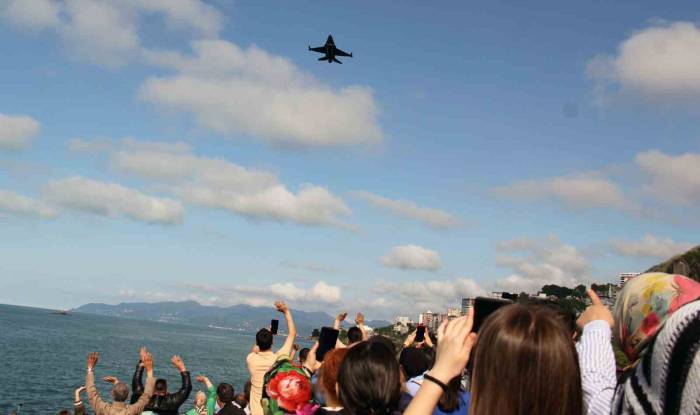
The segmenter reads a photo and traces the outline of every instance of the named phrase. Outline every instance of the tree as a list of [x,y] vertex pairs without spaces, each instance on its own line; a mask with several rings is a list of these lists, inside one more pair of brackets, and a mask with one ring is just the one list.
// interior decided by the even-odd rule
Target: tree
[[581,284],[581,285],[576,286],[573,291],[573,296],[577,297],[578,298],[583,299],[587,297],[587,289],[585,285]]
[[320,337],[320,330],[318,328],[314,328],[312,332],[312,336],[313,338],[317,338]]

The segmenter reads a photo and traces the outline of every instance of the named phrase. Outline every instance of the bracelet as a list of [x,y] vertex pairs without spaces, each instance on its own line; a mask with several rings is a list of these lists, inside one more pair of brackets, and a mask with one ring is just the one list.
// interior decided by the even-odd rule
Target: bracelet
[[424,379],[429,381],[437,385],[445,392],[447,392],[448,388],[446,384],[432,376],[426,373],[423,376]]

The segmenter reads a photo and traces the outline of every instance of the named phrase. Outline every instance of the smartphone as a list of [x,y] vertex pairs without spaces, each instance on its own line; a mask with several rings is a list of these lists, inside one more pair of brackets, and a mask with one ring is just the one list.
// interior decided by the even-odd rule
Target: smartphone
[[421,324],[417,326],[416,331],[415,342],[423,342],[425,339],[425,332],[426,326]]
[[336,344],[339,334],[339,330],[334,329],[330,327],[322,327],[319,338],[319,346],[316,352],[316,357],[317,361],[322,362],[327,352],[335,348]]
[[274,335],[278,334],[279,320],[275,319],[273,319],[271,320],[270,329],[272,334]]
[[474,332],[478,332],[480,328],[489,315],[496,311],[500,308],[507,305],[512,304],[512,301],[503,299],[482,297],[477,297],[474,301],[474,318],[472,330]]

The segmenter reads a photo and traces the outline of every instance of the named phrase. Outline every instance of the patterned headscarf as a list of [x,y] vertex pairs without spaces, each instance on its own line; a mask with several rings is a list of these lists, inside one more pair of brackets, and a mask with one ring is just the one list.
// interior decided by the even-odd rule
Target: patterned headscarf
[[682,306],[700,298],[700,283],[681,275],[674,275],[663,273],[648,273],[636,277],[626,283],[619,296],[614,308],[615,328],[615,335],[623,351],[631,361],[637,360],[640,354],[670,316]]

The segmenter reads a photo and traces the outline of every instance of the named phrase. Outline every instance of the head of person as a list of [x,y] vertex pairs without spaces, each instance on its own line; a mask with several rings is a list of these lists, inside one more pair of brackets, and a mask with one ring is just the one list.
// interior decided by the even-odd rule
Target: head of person
[[267,328],[263,328],[258,331],[256,335],[256,344],[260,351],[267,351],[272,348],[273,340],[273,335],[271,331]]
[[233,402],[235,397],[235,391],[232,385],[227,383],[220,383],[217,388],[217,401],[220,407],[222,407],[228,403]]
[[581,376],[575,346],[564,323],[550,307],[513,304],[502,308],[490,315],[481,328],[473,355],[473,369],[471,381],[471,407],[469,413],[475,415],[502,413],[536,413],[558,415],[583,413]]
[[382,342],[372,341],[359,342],[355,347],[349,348],[342,362],[338,376],[338,397],[346,413],[351,415],[366,414],[387,414],[396,409],[399,403],[401,391],[401,377],[399,365],[394,352]]
[[427,370],[429,369],[429,358],[423,350],[412,347],[402,349],[399,359],[399,363],[404,372],[407,380],[423,374]]
[[129,387],[126,383],[122,382],[118,382],[113,385],[111,392],[112,397],[114,402],[125,402],[129,394]]
[[341,365],[348,351],[347,347],[346,348],[334,349],[326,353],[323,363],[323,369],[320,376],[319,383],[323,391],[326,401],[327,406],[336,407],[340,404],[337,391],[338,377]]
[[[70,415],[70,411],[66,409],[63,409],[59,411],[57,415]],[[11,413],[15,414],[17,413],[13,412]]]
[[207,395],[202,391],[198,391],[195,396],[195,407],[199,408],[205,406],[206,404],[207,399]]
[[351,345],[359,342],[363,340],[363,336],[362,331],[359,327],[355,326],[354,326],[349,329],[348,330],[347,334],[348,338],[348,343]]
[[637,360],[643,351],[659,331],[669,317],[683,306],[700,298],[700,283],[684,276],[661,273],[648,273],[635,277],[627,282],[618,296],[613,313],[615,322],[614,337],[629,360],[633,362]]
[[157,396],[163,396],[167,395],[167,380],[162,378],[160,378],[156,380],[155,384],[154,395]]
[[299,356],[299,361],[302,365],[306,360],[310,351],[310,349],[308,348],[303,348],[299,351],[298,358]]
[[370,342],[377,343],[381,344],[391,351],[392,355],[396,357],[397,353],[396,345],[391,338],[388,337],[383,335],[376,335],[367,340]]

